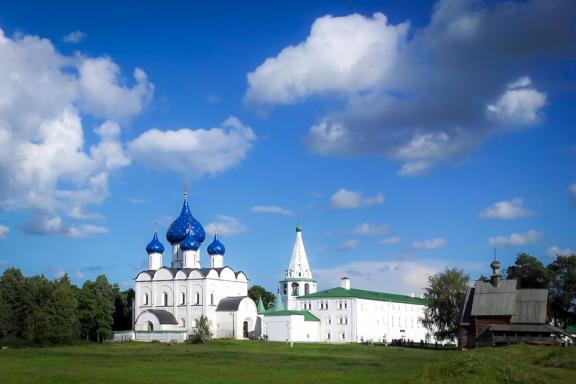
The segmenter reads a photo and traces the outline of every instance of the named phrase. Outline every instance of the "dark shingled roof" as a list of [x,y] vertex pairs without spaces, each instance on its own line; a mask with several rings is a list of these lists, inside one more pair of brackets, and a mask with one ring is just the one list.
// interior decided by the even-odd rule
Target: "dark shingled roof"
[[471,312],[471,316],[512,316],[515,310],[516,288],[517,283],[516,279],[500,280],[497,286],[493,286],[491,282],[485,282],[480,280],[476,282]]
[[246,296],[242,296],[240,297],[228,297],[221,299],[219,303],[218,304],[216,311],[237,311],[242,300],[248,297]]
[[544,324],[493,324],[489,326],[489,331],[506,332],[536,332],[563,333],[563,330],[554,327],[550,325]]
[[169,312],[164,310],[150,309],[146,311],[149,312],[156,316],[160,324],[171,324],[176,325],[179,323],[178,322],[172,313]]

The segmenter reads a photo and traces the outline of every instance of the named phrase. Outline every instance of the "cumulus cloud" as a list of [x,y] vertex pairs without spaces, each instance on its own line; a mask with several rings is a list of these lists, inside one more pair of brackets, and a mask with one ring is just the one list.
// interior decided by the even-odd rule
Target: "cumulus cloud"
[[1,224],[0,225],[0,239],[4,239],[9,231],[10,231],[10,228],[8,226]]
[[441,238],[435,238],[431,239],[427,239],[422,241],[416,241],[411,243],[411,248],[416,249],[437,249],[446,246],[447,242],[445,239]]
[[362,223],[357,227],[351,230],[350,234],[357,236],[377,236],[382,235],[388,232],[388,227],[385,225],[380,226],[367,223]]
[[396,244],[400,243],[401,239],[399,236],[394,236],[386,238],[380,240],[379,242],[380,244],[389,245]]
[[542,235],[539,231],[534,230],[530,230],[524,233],[514,233],[508,236],[489,237],[489,244],[492,246],[512,246],[525,245],[538,242],[541,239]]
[[509,201],[504,201],[496,202],[480,212],[479,217],[482,219],[517,219],[529,217],[534,215],[534,213],[523,206],[523,199],[519,198],[515,198]]
[[251,207],[251,211],[255,213],[270,213],[284,215],[289,216],[293,214],[291,210],[284,208],[276,206],[268,206],[259,205]]
[[332,195],[330,204],[332,209],[350,209],[359,208],[364,206],[375,205],[379,205],[384,203],[384,195],[380,193],[370,197],[364,197],[362,193],[349,190],[342,188],[336,192]]
[[337,248],[340,250],[344,250],[345,251],[354,249],[358,247],[359,243],[359,241],[354,239],[353,239],[340,243]]
[[538,114],[546,102],[546,94],[538,91],[531,86],[532,82],[529,77],[525,76],[507,86],[507,89],[494,104],[487,105],[487,112],[490,117],[497,119],[512,126],[519,125],[531,125],[537,123],[539,118]]
[[[576,48],[576,6],[572,0],[515,2],[484,2],[442,0],[435,6],[428,25],[408,33],[408,23],[392,24],[381,14],[368,17],[355,14],[341,17],[326,16],[316,19],[308,36],[301,42],[283,49],[275,56],[267,59],[248,76],[247,101],[275,104],[293,103],[311,96],[343,95],[343,106],[328,112],[310,127],[305,143],[313,152],[323,155],[383,155],[404,164],[398,174],[405,176],[414,176],[425,173],[434,163],[460,160],[479,147],[491,135],[533,126],[541,121],[548,97],[541,89],[541,81],[534,63],[552,59],[560,70],[569,70]],[[346,52],[346,58],[341,66],[338,52]],[[354,32],[347,30],[348,26],[354,26]]]
[[408,30],[408,24],[404,23],[394,26],[389,24],[385,15],[381,13],[375,13],[371,18],[357,14],[341,17],[326,16],[316,19],[306,40],[296,46],[290,46],[284,49],[275,58],[269,58],[254,71],[247,76],[249,88],[246,94],[246,100],[263,103],[292,103],[312,94],[330,91],[352,93],[371,89],[385,79],[399,52],[399,47],[404,39]]
[[546,254],[553,257],[558,256],[563,256],[576,255],[576,251],[570,248],[563,248],[556,246],[552,246],[547,249]]
[[87,35],[84,31],[76,30],[62,37],[62,40],[67,43],[73,44],[77,44],[81,42],[86,39]]
[[244,233],[248,231],[248,227],[244,224],[238,219],[234,217],[226,215],[217,215],[217,221],[209,223],[206,227],[206,231],[209,233],[216,233],[227,236],[231,236],[240,234]]
[[197,178],[207,175],[214,176],[234,166],[246,157],[247,153],[251,148],[256,137],[251,128],[242,124],[236,117],[230,117],[220,127],[208,129],[185,129],[163,131],[156,129],[152,129],[143,133],[129,144],[129,151],[133,158],[151,169],[176,171]]
[[[29,224],[36,234],[44,228],[50,232],[54,230],[54,218],[59,218],[62,228],[68,226],[60,214],[65,213],[78,220],[87,205],[101,203],[108,195],[108,178],[111,171],[130,164],[120,139],[121,133],[118,121],[128,119],[139,113],[151,97],[153,89],[142,70],[137,70],[135,85],[131,86],[120,81],[120,68],[109,58],[94,58],[76,54],[69,57],[58,52],[49,40],[29,35],[19,35],[14,38],[6,37],[0,29],[0,82],[3,86],[0,101],[0,144],[4,150],[0,154],[0,207],[7,209],[30,209],[39,216],[33,219],[46,225]],[[97,123],[93,142],[87,142],[83,122],[86,118]]]

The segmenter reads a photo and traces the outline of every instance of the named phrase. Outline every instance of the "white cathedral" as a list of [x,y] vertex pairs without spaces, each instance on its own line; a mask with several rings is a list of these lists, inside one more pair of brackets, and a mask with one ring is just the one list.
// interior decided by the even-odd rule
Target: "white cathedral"
[[432,335],[420,322],[426,302],[418,297],[353,289],[349,278],[343,276],[340,287],[318,291],[306,254],[300,225],[296,229],[296,238],[289,266],[279,285],[277,300],[273,307],[265,310],[260,299],[257,305],[248,295],[248,279],[244,272],[236,271],[224,263],[225,248],[216,235],[207,249],[210,265],[202,267],[200,250],[206,236],[204,228],[191,214],[186,192],[181,212],[168,229],[165,239],[172,245],[170,266],[165,266],[163,258],[164,249],[156,230],[146,249],[148,256],[148,269],[139,273],[135,280],[135,297],[133,305],[133,330],[114,334],[114,340],[167,341],[185,341],[194,331],[201,314],[206,316],[214,338],[252,339],[261,338],[269,340],[296,342],[385,342],[395,339],[432,341]]
[[187,339],[193,332],[200,315],[206,315],[213,337],[219,338],[253,338],[257,319],[257,311],[255,302],[247,296],[248,290],[247,276],[241,271],[236,271],[224,263],[225,248],[216,235],[207,250],[210,259],[208,266],[202,266],[200,249],[205,239],[205,231],[201,224],[191,215],[186,192],[181,212],[168,229],[165,237],[171,246],[171,257],[170,266],[164,266],[163,254],[164,248],[155,231],[152,241],[145,247],[148,257],[148,269],[139,273],[135,280],[134,331],[129,338],[143,341],[156,340],[166,341],[170,340],[179,341]]

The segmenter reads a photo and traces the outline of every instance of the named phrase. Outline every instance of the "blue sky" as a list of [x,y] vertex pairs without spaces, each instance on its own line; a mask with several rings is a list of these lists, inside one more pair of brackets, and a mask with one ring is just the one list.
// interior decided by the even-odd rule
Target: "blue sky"
[[[274,290],[289,261],[298,220],[302,225],[309,261],[322,289],[335,286],[342,275],[350,276],[355,287],[401,293],[416,292],[425,285],[426,276],[449,267],[462,268],[474,278],[486,273],[495,248],[503,265],[510,265],[518,252],[530,252],[547,264],[556,255],[576,250],[576,25],[576,7],[572,1],[505,2],[459,1],[270,2],[189,4],[185,2],[60,2],[53,4],[8,0],[0,6],[0,245],[0,270],[14,266],[29,274],[42,273],[52,278],[67,271],[76,283],[103,273],[126,289],[147,261],[144,249],[158,220],[161,240],[168,249],[164,231],[181,209],[184,182],[189,184],[191,211],[210,233],[217,223],[227,249],[225,263],[246,272],[252,282]],[[202,261],[208,262],[204,243]]]

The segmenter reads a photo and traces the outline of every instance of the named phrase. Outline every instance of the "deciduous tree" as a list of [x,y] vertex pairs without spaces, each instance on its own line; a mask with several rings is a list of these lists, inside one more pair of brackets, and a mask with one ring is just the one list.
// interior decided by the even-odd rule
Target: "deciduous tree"
[[465,275],[463,270],[453,269],[448,269],[444,272],[429,276],[428,281],[428,285],[425,289],[425,299],[429,300],[426,306],[422,323],[435,334],[438,339],[453,339],[456,335],[458,324],[458,315],[464,300],[469,283],[469,276]]

